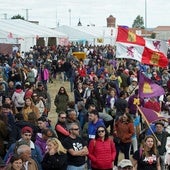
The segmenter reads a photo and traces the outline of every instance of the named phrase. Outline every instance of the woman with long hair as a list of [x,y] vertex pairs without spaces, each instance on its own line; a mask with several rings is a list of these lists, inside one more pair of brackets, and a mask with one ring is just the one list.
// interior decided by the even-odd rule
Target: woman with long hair
[[60,111],[64,111],[64,113],[67,109],[67,107],[69,100],[69,96],[66,91],[65,87],[61,86],[56,96],[55,97],[54,103],[56,107],[56,112],[59,113]]
[[160,162],[160,158],[158,154],[155,138],[151,135],[147,135],[149,136],[146,136],[143,142],[142,147],[137,150],[133,155],[133,161],[134,170],[161,170]]
[[28,121],[28,117],[29,113],[34,112],[36,115],[37,120],[40,116],[40,111],[39,110],[34,104],[31,97],[27,97],[26,99],[25,97],[25,104],[22,110],[23,116],[25,121]]
[[113,140],[110,139],[109,136],[107,129],[103,126],[99,126],[96,131],[96,134],[95,139],[91,140],[89,144],[88,151],[89,149],[89,154],[88,156],[91,161],[91,164],[92,170],[112,170],[113,168],[113,163],[115,159],[116,153],[115,145],[113,141]]
[[57,138],[51,138],[47,140],[47,151],[44,157],[42,162],[42,166],[43,170],[66,170],[67,168],[67,152],[66,150],[61,143]]

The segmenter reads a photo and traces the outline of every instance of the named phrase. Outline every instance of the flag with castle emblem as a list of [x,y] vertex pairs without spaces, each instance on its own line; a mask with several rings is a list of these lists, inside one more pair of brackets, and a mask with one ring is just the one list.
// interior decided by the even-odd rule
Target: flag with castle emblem
[[166,67],[168,64],[168,60],[165,54],[163,53],[167,50],[162,51],[163,47],[161,46],[161,42],[156,40],[151,42],[147,41],[142,37],[137,35],[128,29],[124,28],[119,26],[116,40],[116,58],[124,58],[133,59],[145,64],[147,64],[162,67]]
[[140,72],[139,77],[139,96],[142,98],[147,98],[161,96],[159,95],[164,95],[165,93],[164,89],[160,86],[158,84],[154,83],[155,82],[144,75],[144,74]]

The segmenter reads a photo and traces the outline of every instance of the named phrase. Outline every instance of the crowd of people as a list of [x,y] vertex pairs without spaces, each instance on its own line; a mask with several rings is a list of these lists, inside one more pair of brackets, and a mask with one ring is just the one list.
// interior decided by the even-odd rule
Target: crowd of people
[[[147,169],[154,170],[163,170],[170,167],[169,146],[168,139],[170,135],[166,128],[169,124],[163,120],[158,121],[149,126],[142,118],[137,106],[142,106],[162,114],[170,115],[170,78],[169,67],[165,68],[159,68],[152,66],[144,65],[136,61],[127,59],[116,59],[115,54],[115,47],[109,46],[78,46],[69,47],[59,46],[46,47],[34,46],[25,54],[15,51],[10,55],[0,54],[0,169],[17,170],[82,170],[86,169],[99,170],[111,170],[114,168],[120,170],[126,169],[143,170]],[[165,89],[165,95],[143,99],[139,95],[139,74],[140,72]],[[56,82],[60,85],[55,97],[54,101],[51,101],[48,84]],[[58,119],[54,127],[52,127],[49,118],[52,103],[56,108],[56,112]],[[82,51],[86,53],[86,58],[82,60],[72,56],[73,51]],[[69,82],[70,86],[67,90],[64,83]],[[123,153],[124,159],[120,160],[119,153]],[[69,95],[70,91],[74,97],[73,101]]]

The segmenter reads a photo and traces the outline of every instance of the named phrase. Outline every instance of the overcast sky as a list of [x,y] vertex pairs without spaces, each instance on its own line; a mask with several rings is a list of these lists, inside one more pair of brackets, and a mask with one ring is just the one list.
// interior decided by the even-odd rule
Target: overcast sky
[[[0,17],[1,19],[5,18],[5,14],[7,14],[7,18],[11,17],[18,14],[26,18],[26,9],[28,9],[28,14],[29,20],[34,20],[39,21],[40,25],[51,27],[55,27],[59,22],[59,25],[67,25],[76,26],[80,18],[82,25],[87,25],[94,24],[97,26],[107,26],[106,19],[109,15],[113,15],[116,19],[116,24],[121,25],[126,25],[131,27],[135,18],[139,15],[143,17],[145,22],[145,9],[147,9],[146,15],[147,27],[150,28],[156,27],[160,25],[165,26],[170,26],[170,0],[0,0]],[[146,1],[146,6],[144,5]]]

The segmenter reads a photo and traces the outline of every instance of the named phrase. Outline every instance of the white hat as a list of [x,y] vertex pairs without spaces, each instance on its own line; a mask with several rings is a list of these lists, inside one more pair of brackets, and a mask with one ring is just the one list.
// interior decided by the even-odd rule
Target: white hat
[[124,168],[128,166],[134,167],[133,166],[131,161],[127,159],[124,159],[120,161],[118,165],[118,167]]
[[136,77],[131,80],[137,82],[138,81]]

